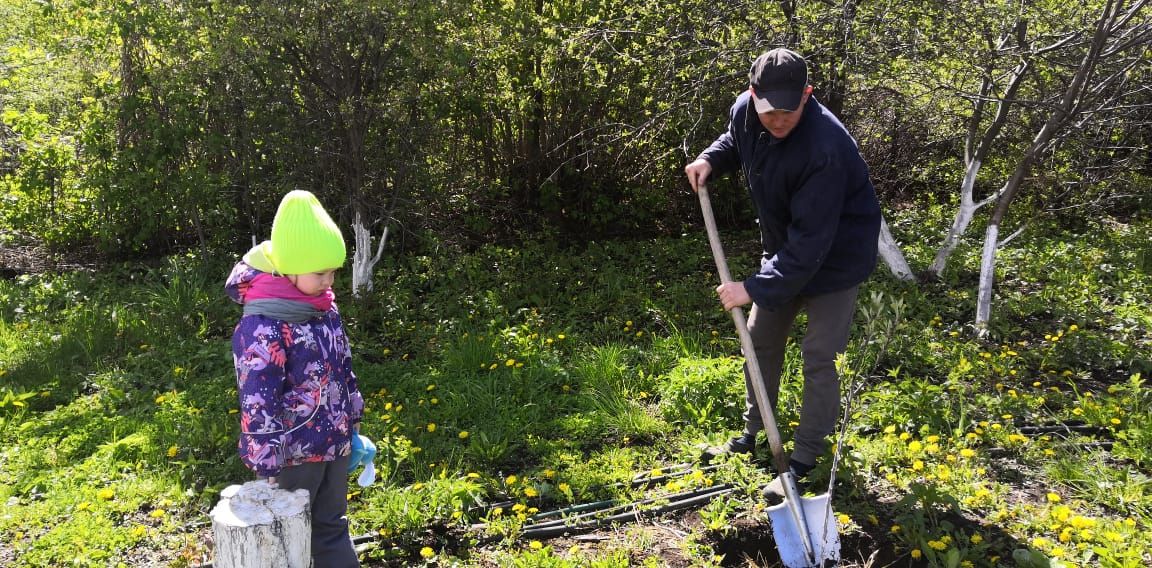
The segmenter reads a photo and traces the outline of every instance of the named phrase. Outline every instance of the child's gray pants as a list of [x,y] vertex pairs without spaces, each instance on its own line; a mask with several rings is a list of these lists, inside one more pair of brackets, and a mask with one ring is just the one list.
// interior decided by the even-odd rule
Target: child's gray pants
[[288,490],[303,488],[309,490],[312,522],[312,544],[313,568],[359,568],[359,563],[350,538],[347,517],[348,466],[349,456],[343,456],[333,461],[307,463],[284,468],[276,480],[280,488]]

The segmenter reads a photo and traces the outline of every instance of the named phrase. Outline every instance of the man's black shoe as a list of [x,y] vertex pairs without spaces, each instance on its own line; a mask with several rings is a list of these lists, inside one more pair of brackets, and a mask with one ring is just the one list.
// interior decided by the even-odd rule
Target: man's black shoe
[[[766,502],[770,506],[783,502],[785,498],[785,494],[782,481],[780,476],[776,476],[773,480],[766,485],[762,491],[762,495]],[[796,482],[798,496],[804,494],[804,486],[802,482],[812,470],[816,466],[801,463],[795,460],[790,460],[789,465],[789,469]]]
[[733,453],[750,454],[754,452],[755,448],[755,440],[754,436],[745,434],[730,439],[720,446],[711,446],[705,449],[701,457],[702,463],[707,464],[720,455]]

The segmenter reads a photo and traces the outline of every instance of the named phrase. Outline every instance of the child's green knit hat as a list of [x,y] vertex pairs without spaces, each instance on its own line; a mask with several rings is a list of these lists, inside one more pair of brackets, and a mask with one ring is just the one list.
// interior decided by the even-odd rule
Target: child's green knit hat
[[324,271],[341,267],[345,261],[346,249],[341,231],[313,194],[303,190],[294,190],[285,195],[280,204],[274,219],[271,234],[271,240],[264,242],[258,247],[278,274],[301,274]]

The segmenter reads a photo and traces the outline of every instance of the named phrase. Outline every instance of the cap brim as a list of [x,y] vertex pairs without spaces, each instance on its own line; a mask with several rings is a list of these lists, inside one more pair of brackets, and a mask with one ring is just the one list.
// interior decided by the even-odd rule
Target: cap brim
[[757,113],[764,113],[776,110],[792,111],[796,110],[799,106],[803,93],[802,91],[754,91],[752,97]]

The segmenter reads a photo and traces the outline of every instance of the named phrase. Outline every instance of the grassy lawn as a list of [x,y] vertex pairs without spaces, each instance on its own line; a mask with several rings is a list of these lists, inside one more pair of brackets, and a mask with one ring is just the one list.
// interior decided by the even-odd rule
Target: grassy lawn
[[[351,492],[352,531],[362,539],[365,566],[741,566],[771,561],[772,543],[757,488],[766,481],[767,455],[723,461],[715,467],[673,466],[694,461],[702,444],[719,442],[739,429],[744,398],[738,346],[731,321],[712,296],[717,279],[703,234],[660,240],[594,243],[577,250],[539,243],[466,252],[442,246],[438,255],[411,257],[380,268],[376,291],[357,301],[347,296],[348,280],[337,282],[338,301],[347,319],[367,411],[362,430],[379,445],[377,484]],[[858,327],[841,367],[851,411],[840,439],[834,505],[840,521],[846,566],[1149,566],[1152,562],[1152,363],[1152,257],[1146,224],[1017,239],[1001,256],[991,334],[982,340],[972,330],[979,250],[959,249],[943,282],[896,283],[882,266],[862,290]],[[182,257],[154,265],[55,275],[22,275],[0,284],[0,566],[196,566],[207,560],[208,511],[224,487],[251,479],[236,457],[236,395],[229,340],[238,312],[221,290],[231,262]],[[532,537],[544,513],[592,502],[624,503],[644,499],[652,513],[639,523],[595,527],[593,539]],[[786,439],[795,423],[800,357],[790,351],[778,420]],[[757,264],[754,234],[724,235],[736,278]],[[660,515],[666,496],[728,488],[703,507]],[[922,267],[934,250],[914,243],[906,254]],[[831,474],[827,455],[812,484],[821,493]]]

